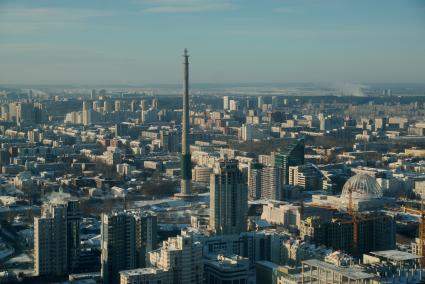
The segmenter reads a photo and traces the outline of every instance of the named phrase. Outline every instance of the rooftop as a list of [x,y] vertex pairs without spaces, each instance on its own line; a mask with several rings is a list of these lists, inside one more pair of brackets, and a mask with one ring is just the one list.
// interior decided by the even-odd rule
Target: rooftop
[[402,251],[394,250],[387,250],[383,251],[380,251],[370,252],[370,254],[380,257],[395,261],[401,261],[414,260],[422,258],[422,256],[417,255],[410,253]]
[[[347,267],[341,267],[315,259],[311,259],[311,260],[302,261],[303,265],[307,265],[334,272],[340,274],[345,277],[349,278],[351,280],[361,280],[372,279],[376,277],[372,274],[371,274],[364,272],[359,268],[353,266]],[[315,276],[317,275],[312,274]]]
[[120,272],[120,274],[127,276],[142,275],[156,274],[159,272],[157,271],[162,271],[162,269],[154,268],[140,268],[136,269],[126,270]]

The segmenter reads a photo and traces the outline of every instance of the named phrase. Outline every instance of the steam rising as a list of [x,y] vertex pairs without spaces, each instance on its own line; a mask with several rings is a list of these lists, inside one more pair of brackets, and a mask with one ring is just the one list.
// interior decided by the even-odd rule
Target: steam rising
[[59,192],[53,192],[45,196],[45,203],[56,204],[62,204],[71,200],[71,196],[69,193]]
[[344,83],[346,84],[338,84],[334,86],[336,90],[338,90],[340,95],[343,96],[366,97],[367,96],[364,92],[363,90],[368,88],[367,87],[367,86],[360,84]]

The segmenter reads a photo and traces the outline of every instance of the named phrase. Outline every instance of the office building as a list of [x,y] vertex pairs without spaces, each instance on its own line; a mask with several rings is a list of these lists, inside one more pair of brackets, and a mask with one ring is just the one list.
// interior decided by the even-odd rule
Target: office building
[[306,165],[292,166],[289,167],[289,185],[299,186],[305,190],[311,191],[318,190],[322,190],[322,184],[323,176],[320,170],[315,165],[311,164],[304,164]]
[[228,256],[220,254],[218,255],[207,256],[207,259],[204,261],[205,281],[204,283],[209,284],[224,284],[228,283],[241,284],[248,284],[249,262],[247,258],[236,255],[232,255]]
[[291,143],[283,150],[272,154],[274,155],[273,160],[274,167],[281,168],[282,172],[282,184],[286,185],[289,184],[289,167],[291,166],[304,165],[304,148],[305,150],[304,142],[301,138],[300,140],[296,140]]
[[248,193],[247,186],[243,179],[242,173],[238,168],[238,160],[223,160],[218,162],[213,174],[211,174],[210,187],[210,229],[219,234],[230,234],[239,233],[245,231],[247,226],[247,211],[248,203],[247,199]]

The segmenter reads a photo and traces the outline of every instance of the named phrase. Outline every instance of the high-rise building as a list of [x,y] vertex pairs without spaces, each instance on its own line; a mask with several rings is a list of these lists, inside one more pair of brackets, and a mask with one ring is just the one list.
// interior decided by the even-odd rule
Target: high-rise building
[[286,185],[289,184],[289,166],[295,166],[304,164],[304,152],[305,148],[304,144],[304,140],[299,139],[286,146],[285,149],[277,153],[274,153],[273,162],[274,167],[280,168],[282,171],[282,184]]
[[251,163],[249,167],[248,174],[248,196],[250,200],[255,200],[261,198],[261,181],[263,165],[260,163]]
[[140,103],[141,110],[144,111],[147,109],[147,105],[146,100],[142,99]]
[[239,109],[239,102],[237,100],[233,99],[234,100],[230,100],[229,103],[229,110],[234,111],[240,110]]
[[66,207],[63,205],[59,205],[55,206],[49,205],[49,207],[43,207],[42,216],[34,218],[34,268],[36,276],[62,276],[68,274],[67,236],[67,226]]
[[154,110],[158,109],[158,100],[156,97],[152,99],[152,109],[156,109]]
[[189,56],[186,48],[184,54],[184,73],[183,96],[183,103],[182,126],[182,143],[181,166],[181,192],[175,196],[182,198],[189,198],[193,196],[191,190],[191,182],[192,178],[191,171],[191,159],[190,148],[189,133],[190,129],[189,120],[189,59],[188,61]]
[[172,283],[190,283],[199,284],[203,283],[203,272],[202,249],[202,244],[199,242],[194,240],[192,236],[182,232],[182,234],[163,242],[162,248],[148,253],[149,262],[150,266],[164,270],[170,271],[172,280]]
[[223,108],[224,110],[228,110],[229,108],[229,96],[224,96],[223,99]]
[[7,104],[2,104],[1,107],[1,116],[2,120],[7,120],[5,121],[9,120],[9,105]]
[[248,203],[247,199],[248,193],[247,186],[244,181],[242,172],[238,168],[238,160],[223,160],[218,162],[215,169],[215,173],[211,174],[210,187],[210,227],[216,234],[228,234],[239,233],[245,231],[247,226],[247,211]]
[[94,89],[93,88],[90,95],[90,99],[92,100],[96,99],[96,90]]
[[115,112],[120,112],[122,109],[122,102],[120,100],[116,100],[114,104],[114,108]]
[[81,217],[80,202],[76,200],[72,200],[67,202],[67,237],[68,259],[68,269],[69,273],[75,273],[79,268],[79,264],[81,248],[80,243],[80,227]]
[[128,136],[129,123],[120,123],[115,125],[115,136],[123,137],[124,136]]
[[261,199],[278,200],[282,200],[282,172],[280,168],[272,167],[266,167],[262,169],[261,182]]
[[157,239],[157,216],[150,212],[144,212],[135,215],[136,225],[136,261],[137,267],[146,267],[147,253],[156,249],[158,240]]
[[160,137],[161,147],[165,150],[169,152],[178,152],[179,150],[179,134],[177,130],[173,130],[169,129],[171,130],[161,130],[160,133]]
[[39,276],[61,276],[66,275],[70,272],[74,272],[78,268],[78,264],[80,251],[80,242],[79,225],[81,217],[78,200],[58,203],[50,203],[43,205],[41,217],[34,218],[34,266],[35,274]]
[[137,102],[136,100],[132,100],[130,106],[131,113],[132,112],[136,112],[138,108]]
[[0,150],[0,168],[2,167],[10,164],[10,155],[8,149],[2,148]]
[[31,125],[35,123],[35,109],[33,104],[29,103],[18,103],[16,107],[16,121],[18,126],[24,126]]
[[89,102],[85,101],[83,102],[82,115],[82,121],[83,125],[90,125],[92,122],[92,117],[93,113],[92,106]]
[[261,96],[258,97],[258,101],[257,105],[258,109],[262,110],[263,108],[264,100],[265,99]]
[[103,283],[119,283],[119,271],[141,267],[145,265],[146,252],[156,247],[156,236],[157,232],[156,225],[156,216],[149,216],[145,215],[140,212],[123,211],[110,214],[102,214],[101,239],[101,270]]
[[113,106],[112,101],[108,100],[105,100],[104,103],[103,107],[103,111],[106,113],[109,113],[113,111]]

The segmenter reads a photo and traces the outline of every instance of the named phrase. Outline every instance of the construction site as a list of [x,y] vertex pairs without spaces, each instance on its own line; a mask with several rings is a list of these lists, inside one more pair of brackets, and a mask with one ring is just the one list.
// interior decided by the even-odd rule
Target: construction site
[[316,244],[324,245],[335,250],[340,250],[359,258],[365,253],[372,251],[377,251],[394,249],[396,245],[396,241],[395,237],[396,233],[394,218],[382,210],[387,202],[393,202],[384,198],[382,192],[381,188],[374,178],[368,175],[359,174],[352,177],[345,183],[341,196],[327,196],[319,195],[313,196],[312,201],[308,206],[323,208],[327,208],[336,212],[329,218],[308,217],[302,220],[299,229],[301,238],[306,239]]
[[313,259],[302,262],[301,279],[300,283],[326,283],[343,284],[347,283],[364,284],[373,284],[378,283],[382,284],[391,283],[423,283],[424,275],[424,271],[422,267],[422,257],[411,253],[394,250],[386,250],[384,251],[375,251],[363,255],[362,263],[358,264],[338,265],[324,261],[317,260]]

